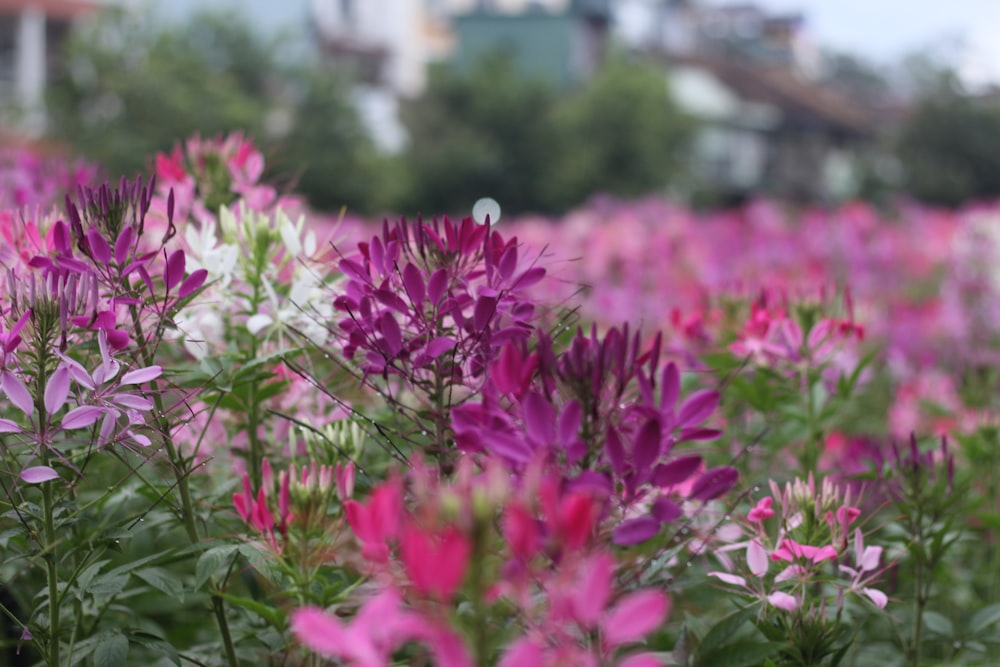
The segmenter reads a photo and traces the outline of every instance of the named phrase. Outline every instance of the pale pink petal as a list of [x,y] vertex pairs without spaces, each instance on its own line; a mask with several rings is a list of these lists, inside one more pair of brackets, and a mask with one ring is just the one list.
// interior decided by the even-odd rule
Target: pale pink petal
[[858,563],[858,565],[862,571],[871,571],[878,568],[882,552],[882,547],[871,546],[866,547]]
[[0,385],[12,403],[28,416],[32,415],[34,406],[32,397],[23,382],[9,371],[4,371],[0,379]]
[[798,606],[798,600],[791,595],[783,592],[775,592],[767,596],[768,602],[776,607],[786,611],[794,611]]
[[866,587],[862,589],[862,592],[871,599],[874,604],[880,608],[885,608],[888,601],[887,595],[881,591],[876,589]]
[[124,374],[119,381],[120,385],[141,384],[154,380],[162,374],[162,367],[154,365],[130,371]]
[[625,596],[608,614],[602,626],[604,639],[611,647],[640,639],[660,626],[666,617],[670,606],[669,599],[664,593],[654,590],[644,590]]
[[124,407],[138,410],[147,411],[153,409],[153,402],[143,397],[131,394],[123,393],[114,396],[112,400],[116,403]]
[[752,539],[748,545],[746,556],[748,565],[751,572],[754,576],[761,577],[767,573],[769,564],[768,554],[758,539]]
[[37,466],[22,470],[20,474],[21,479],[30,484],[37,484],[59,478],[59,474],[52,468],[47,466]]
[[73,380],[78,384],[86,388],[91,390],[95,389],[95,385],[91,376],[80,363],[60,353],[58,354],[67,367]]
[[70,385],[70,378],[69,369],[64,366],[59,366],[52,374],[49,378],[46,386],[44,398],[44,403],[47,413],[51,416],[60,410],[65,403],[68,397]]
[[806,573],[805,569],[801,566],[797,565],[791,565],[775,577],[775,582],[778,583],[791,579],[798,578]]
[[90,406],[80,406],[66,413],[63,418],[61,424],[63,429],[70,430],[88,427],[95,423],[101,416],[104,412],[101,408]]
[[21,431],[20,427],[14,422],[10,420],[6,419],[0,419],[0,433],[17,433]]
[[727,573],[719,572],[709,572],[707,576],[713,576],[727,583],[743,587],[746,587],[746,580],[741,577]]

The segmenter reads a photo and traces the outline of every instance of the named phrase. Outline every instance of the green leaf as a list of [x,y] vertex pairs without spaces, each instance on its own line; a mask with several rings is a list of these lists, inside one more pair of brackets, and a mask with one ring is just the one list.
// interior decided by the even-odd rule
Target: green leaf
[[282,584],[280,571],[274,565],[273,557],[253,544],[245,543],[238,546],[239,551],[256,571],[271,582],[278,585]]
[[284,629],[286,622],[285,614],[281,610],[266,604],[247,598],[235,596],[221,592],[219,596],[230,603],[253,612],[261,617],[278,630]]
[[184,587],[180,579],[170,572],[158,567],[150,567],[134,572],[135,575],[154,588],[164,593],[168,596],[182,602],[184,595],[183,593]]
[[954,630],[952,622],[947,618],[939,613],[931,611],[926,611],[923,616],[923,624],[930,632],[945,638],[951,639],[954,635]]
[[691,652],[691,641],[687,627],[685,624],[681,629],[671,654],[674,664],[685,667],[690,664]]
[[782,644],[762,642],[751,640],[739,640],[709,651],[700,657],[697,663],[698,667],[754,667],[777,652],[782,648]]
[[129,639],[134,642],[145,647],[164,654],[168,660],[178,667],[181,667],[181,660],[175,648],[168,642],[164,639],[155,635],[146,632],[138,631],[133,631],[129,633]]
[[86,590],[93,596],[95,602],[98,606],[102,606],[116,596],[124,589],[128,582],[129,578],[128,574],[116,574],[107,573],[96,578]]
[[129,649],[129,640],[118,630],[105,631],[98,640],[93,655],[94,667],[127,667],[127,660]]
[[77,578],[77,586],[76,597],[82,601],[83,597],[88,590],[94,578],[106,564],[110,562],[108,559],[96,561],[82,571]]
[[995,603],[981,609],[972,616],[969,622],[969,630],[972,636],[978,635],[1000,620],[1000,603]]
[[163,551],[132,561],[130,561],[107,572],[105,576],[113,576],[123,574],[131,574],[138,568],[148,563],[165,558],[173,554],[174,550],[169,550]]
[[201,589],[219,570],[224,562],[227,566],[232,557],[237,551],[239,545],[221,545],[207,550],[198,559],[195,570],[195,588]]
[[711,628],[701,641],[697,653],[700,662],[705,650],[712,651],[728,641],[748,622],[755,612],[754,607],[747,607],[729,614]]

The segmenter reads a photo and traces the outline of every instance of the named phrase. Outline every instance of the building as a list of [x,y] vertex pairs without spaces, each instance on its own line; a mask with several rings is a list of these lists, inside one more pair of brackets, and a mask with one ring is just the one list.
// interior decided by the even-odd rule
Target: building
[[669,56],[667,60],[672,92],[679,105],[703,121],[692,164],[701,180],[728,194],[764,193],[792,200],[807,201],[837,200],[852,195],[856,186],[855,165],[871,143],[874,122],[866,112],[835,92],[781,67],[771,67],[729,59],[694,56]]
[[44,98],[47,82],[62,64],[60,47],[68,36],[72,23],[99,10],[104,3],[97,0],[0,0],[0,109],[3,115],[3,124],[35,136],[41,134],[45,125]]
[[592,76],[605,60],[612,12],[608,0],[573,0],[556,8],[535,3],[513,12],[479,8],[453,17],[456,46],[450,62],[460,68],[468,67],[482,58],[499,53],[509,57],[525,76],[543,80],[560,90],[568,90],[580,85]]

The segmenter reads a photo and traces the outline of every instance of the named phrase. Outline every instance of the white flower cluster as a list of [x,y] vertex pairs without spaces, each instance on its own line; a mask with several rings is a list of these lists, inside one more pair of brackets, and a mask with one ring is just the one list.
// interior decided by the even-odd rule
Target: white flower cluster
[[280,343],[288,332],[296,332],[319,346],[328,340],[327,324],[333,315],[332,301],[322,279],[309,267],[317,252],[317,240],[314,231],[306,231],[303,216],[294,222],[279,208],[274,213],[258,212],[242,206],[236,211],[225,207],[220,210],[218,227],[212,220],[204,220],[200,225],[190,224],[184,234],[190,266],[194,269],[204,268],[208,273],[208,287],[175,319],[186,349],[198,359],[226,349],[229,335],[241,327],[259,339],[277,338]]

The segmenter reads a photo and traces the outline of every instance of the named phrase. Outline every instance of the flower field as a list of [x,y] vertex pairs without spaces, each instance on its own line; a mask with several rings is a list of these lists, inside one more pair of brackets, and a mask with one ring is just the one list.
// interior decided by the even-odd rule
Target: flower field
[[262,180],[264,161],[250,140],[236,135],[210,140],[193,138],[155,159],[155,177],[99,183],[93,168],[21,153],[0,155],[0,484],[0,606],[4,665],[228,665],[698,667],[990,665],[1000,663],[1000,431],[997,420],[1000,285],[1000,207],[982,203],[951,212],[902,203],[889,213],[858,203],[820,212],[763,201],[726,212],[695,212],[658,199],[622,202],[598,198],[561,219],[474,220],[426,216],[371,221],[317,214]]

